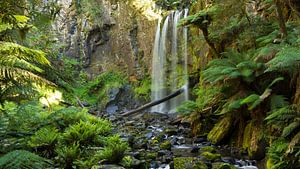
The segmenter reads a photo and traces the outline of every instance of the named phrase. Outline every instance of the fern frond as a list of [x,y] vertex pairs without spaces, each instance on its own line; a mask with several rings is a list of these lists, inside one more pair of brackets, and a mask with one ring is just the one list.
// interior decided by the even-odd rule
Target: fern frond
[[294,148],[296,148],[296,144],[297,146],[300,142],[300,132],[298,132],[293,138],[290,143],[289,142],[288,148],[286,152],[286,154],[289,154],[294,152]]
[[282,136],[283,137],[287,137],[300,126],[300,122],[298,121],[294,121],[296,122],[293,122],[283,129]]
[[50,63],[45,56],[45,53],[41,51],[32,49],[19,45],[15,43],[7,42],[0,41],[0,55],[2,55],[2,57],[9,56],[14,56],[17,58],[28,61],[29,62],[37,63],[45,65],[50,65]]
[[276,123],[278,122],[290,120],[295,118],[294,117],[298,114],[296,114],[297,112],[296,107],[297,109],[297,105],[288,105],[290,106],[286,106],[279,109],[276,109],[272,111],[271,112],[271,113],[264,119],[268,121],[268,124]]
[[51,161],[47,159],[41,157],[37,155],[27,151],[21,150],[16,150],[6,154],[0,158],[0,168],[5,169],[28,169],[28,168],[32,169],[36,169],[47,168],[51,166]]
[[285,71],[291,73],[296,72],[300,67],[300,51],[299,47],[287,46],[288,47],[284,47],[281,51],[276,54],[276,57],[271,60],[266,64],[268,67],[268,69],[264,72],[279,71]]
[[14,67],[0,66],[0,79],[9,79],[13,80],[22,84],[22,82],[28,81],[45,84],[49,84],[54,85],[53,83],[43,78],[42,77],[35,74],[30,71],[29,71],[22,69]]

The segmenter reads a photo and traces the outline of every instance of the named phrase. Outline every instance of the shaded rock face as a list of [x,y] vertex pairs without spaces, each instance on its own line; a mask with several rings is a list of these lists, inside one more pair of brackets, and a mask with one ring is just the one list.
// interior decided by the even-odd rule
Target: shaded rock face
[[83,12],[79,13],[75,0],[68,0],[64,1],[61,1],[62,9],[53,26],[61,36],[63,38],[59,40],[65,44],[63,51],[63,54],[67,56],[79,59],[82,61],[83,66],[91,77],[95,76],[103,71],[112,70],[125,70],[128,75],[142,78],[144,74],[148,72],[151,64],[152,52],[156,23],[154,20],[150,20],[139,12],[138,9],[134,8],[130,2],[122,1],[115,2],[111,0],[98,0],[97,3],[101,12],[97,17],[92,19],[88,14]]

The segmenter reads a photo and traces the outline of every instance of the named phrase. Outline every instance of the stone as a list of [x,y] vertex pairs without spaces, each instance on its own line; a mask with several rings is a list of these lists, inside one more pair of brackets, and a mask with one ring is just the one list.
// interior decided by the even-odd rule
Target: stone
[[213,163],[212,165],[212,169],[236,169],[236,167],[226,163]]
[[172,145],[170,141],[166,140],[168,141],[163,141],[165,142],[161,143],[160,148],[166,150],[171,150]]
[[111,105],[107,107],[106,110],[107,113],[112,114],[116,113],[119,109],[118,106],[114,105]]
[[194,157],[176,157],[178,158],[174,158],[174,169],[208,169],[207,165],[199,159]]
[[221,157],[221,161],[225,163],[234,164],[235,164],[235,162],[234,158],[230,157]]
[[193,156],[196,154],[191,153],[191,152],[193,148],[192,146],[182,145],[180,146],[173,146],[171,149],[172,152],[175,157],[184,157]]
[[191,152],[192,153],[198,153],[198,152],[200,148],[197,146],[193,146]]
[[211,146],[205,146],[200,148],[201,151],[205,151],[213,153],[216,152],[215,148]]
[[192,142],[195,144],[197,144],[205,142],[207,139],[203,137],[199,137],[201,138],[197,138]]
[[116,165],[110,164],[108,165],[103,165],[99,166],[99,168],[97,169],[126,169],[124,167]]
[[167,128],[167,130],[166,128],[164,132],[170,136],[175,135],[179,132],[178,131],[176,128]]
[[203,156],[207,159],[211,161],[213,161],[221,158],[221,155],[219,154],[215,154],[208,152],[205,152],[201,153],[201,156]]

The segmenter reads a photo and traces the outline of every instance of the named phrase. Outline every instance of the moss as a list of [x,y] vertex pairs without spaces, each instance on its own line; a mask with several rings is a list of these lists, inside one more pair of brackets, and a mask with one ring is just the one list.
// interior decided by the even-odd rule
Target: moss
[[214,126],[214,128],[209,132],[208,136],[208,140],[212,142],[213,144],[217,144],[221,142],[227,136],[230,131],[232,126],[232,122],[233,120],[232,116],[227,116],[223,118]]
[[216,154],[208,152],[204,152],[200,154],[202,155],[200,156],[203,156],[207,159],[213,161],[217,159],[220,159],[221,157],[221,155],[220,154]]
[[246,149],[250,158],[253,158],[259,154],[259,151],[261,151],[261,143],[263,138],[262,125],[258,124],[253,121],[249,122],[251,123],[248,123],[244,131],[243,142],[243,149]]
[[200,159],[192,157],[177,157],[179,158],[174,158],[174,169],[208,169],[208,168],[205,163],[200,160]]
[[205,146],[207,147],[203,147],[199,150],[209,152],[214,152],[215,150],[215,148],[211,146]]
[[273,165],[273,163],[271,159],[268,159],[266,164],[266,168],[268,169],[272,169]]
[[151,152],[147,153],[145,158],[148,159],[155,159],[157,157],[157,153],[155,152]]
[[236,167],[231,165],[227,163],[214,163],[212,169],[238,169]]
[[160,146],[161,150],[162,149],[170,150],[172,146],[172,145],[170,141],[164,141]]

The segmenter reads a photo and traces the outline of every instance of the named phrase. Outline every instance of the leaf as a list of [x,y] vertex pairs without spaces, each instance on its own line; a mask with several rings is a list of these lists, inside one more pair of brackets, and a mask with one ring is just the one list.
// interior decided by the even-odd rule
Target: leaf
[[293,122],[286,127],[284,129],[282,133],[282,137],[287,137],[296,129],[300,126],[300,122],[298,121],[294,121],[296,122]]
[[272,84],[268,84],[270,85],[266,88],[270,88],[275,84],[280,81],[284,80],[284,78],[283,77],[279,77],[275,79],[270,83]]
[[256,94],[253,94],[249,96],[243,99],[242,98],[241,104],[246,104],[255,102],[255,101],[260,99],[260,96]]
[[278,95],[272,95],[271,98],[270,102],[271,100],[270,106],[271,104],[271,110],[273,110],[287,106],[289,103],[284,96]]

